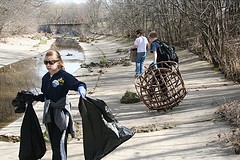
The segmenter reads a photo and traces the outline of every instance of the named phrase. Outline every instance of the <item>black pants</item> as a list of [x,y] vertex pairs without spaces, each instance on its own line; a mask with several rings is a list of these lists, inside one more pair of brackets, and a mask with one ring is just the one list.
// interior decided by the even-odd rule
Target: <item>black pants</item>
[[53,114],[53,110],[50,106],[51,122],[46,125],[48,132],[51,144],[52,152],[52,160],[66,160],[67,158],[67,139],[68,135],[66,130],[61,131],[57,126],[54,121]]

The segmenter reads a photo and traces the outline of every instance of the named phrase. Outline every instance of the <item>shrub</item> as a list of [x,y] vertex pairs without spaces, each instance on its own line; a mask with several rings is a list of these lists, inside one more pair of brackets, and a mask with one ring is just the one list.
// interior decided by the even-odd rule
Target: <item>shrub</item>
[[106,58],[102,58],[100,61],[100,63],[108,63],[108,59]]
[[138,95],[137,94],[132,92],[126,91],[126,92],[122,98],[121,98],[120,102],[123,103],[127,103],[125,104],[132,103],[136,103],[141,101]]

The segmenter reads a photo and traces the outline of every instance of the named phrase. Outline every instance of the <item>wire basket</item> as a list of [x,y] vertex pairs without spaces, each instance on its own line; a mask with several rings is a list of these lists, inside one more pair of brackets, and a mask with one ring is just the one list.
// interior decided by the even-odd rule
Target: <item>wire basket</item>
[[145,105],[151,110],[155,110],[159,111],[162,110],[166,111],[169,109],[171,109],[179,104],[183,99],[187,93],[183,80],[180,73],[178,64],[176,62],[170,61],[164,61],[156,64],[158,69],[154,69],[154,65],[152,63],[141,75],[136,78],[135,83],[135,87],[139,96]]

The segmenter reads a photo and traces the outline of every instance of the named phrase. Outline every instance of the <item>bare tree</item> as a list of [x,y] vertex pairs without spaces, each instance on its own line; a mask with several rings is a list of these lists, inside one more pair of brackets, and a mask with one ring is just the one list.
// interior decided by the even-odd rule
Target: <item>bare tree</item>
[[0,36],[6,36],[10,35],[23,33],[36,31],[37,26],[37,15],[39,12],[38,8],[44,3],[44,0],[12,0],[10,1],[6,0],[2,0],[0,3],[0,14],[1,12],[0,19]]
[[[240,69],[238,64],[239,52],[236,51],[235,44],[239,43],[240,25],[240,4],[239,0],[212,0],[210,1],[204,0],[146,0],[109,0],[104,2],[110,13],[106,21],[108,25],[109,31],[116,35],[127,35],[131,37],[134,36],[134,31],[138,28],[144,29],[145,35],[152,30],[158,31],[161,39],[170,43],[174,43],[198,53],[209,60],[216,67],[224,71],[227,76],[240,79],[239,75]],[[235,75],[231,74],[232,71]]]
[[122,36],[134,37],[135,30],[141,28],[146,35],[153,30],[157,31],[161,39],[170,43],[185,47],[195,52],[197,52],[211,62],[216,67],[223,70],[228,77],[240,79],[239,72],[239,52],[234,45],[239,43],[240,25],[240,4],[239,0],[186,0],[88,0],[87,4],[79,5],[59,5],[47,3],[43,0],[2,0],[0,3],[0,36],[7,33],[16,34],[36,29],[39,23],[45,24],[52,22],[77,21],[87,23],[89,28],[94,32],[103,31],[98,28],[104,28],[104,32]]

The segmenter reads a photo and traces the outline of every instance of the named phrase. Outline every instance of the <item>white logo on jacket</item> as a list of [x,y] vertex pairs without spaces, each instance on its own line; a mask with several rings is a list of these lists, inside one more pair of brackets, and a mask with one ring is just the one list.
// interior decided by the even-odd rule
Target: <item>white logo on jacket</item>
[[55,88],[59,85],[59,81],[57,80],[55,80],[52,82],[52,86]]

